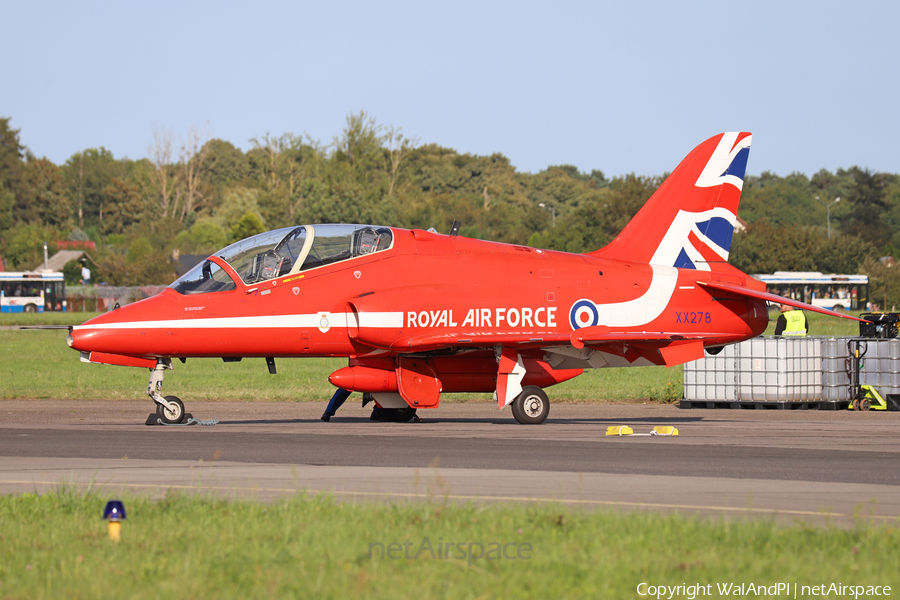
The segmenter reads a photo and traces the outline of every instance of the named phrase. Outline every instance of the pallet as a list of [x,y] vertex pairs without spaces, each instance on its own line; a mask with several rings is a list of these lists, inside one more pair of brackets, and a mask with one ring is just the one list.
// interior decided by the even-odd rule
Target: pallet
[[849,401],[700,401],[684,399],[680,401],[679,408],[686,409],[698,408],[703,409],[739,409],[762,410],[840,410],[848,409]]

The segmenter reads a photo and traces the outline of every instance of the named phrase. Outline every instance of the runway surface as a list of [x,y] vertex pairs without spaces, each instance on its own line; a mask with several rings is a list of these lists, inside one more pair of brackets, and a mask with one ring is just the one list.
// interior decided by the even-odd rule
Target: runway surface
[[[422,411],[423,423],[385,424],[368,421],[369,409],[346,405],[329,424],[318,420],[325,403],[194,402],[187,407],[198,419],[220,419],[213,427],[148,427],[143,424],[152,402],[0,401],[0,493],[43,492],[63,483],[159,495],[172,491],[267,499],[304,490],[310,493],[326,492],[342,499],[559,502],[579,506],[673,511],[718,515],[776,515],[780,519],[851,524],[856,517],[895,524],[900,516],[900,413],[760,410],[685,410],[661,405],[552,405],[549,421],[540,426],[517,425],[508,412],[486,403],[446,403],[435,411]],[[609,425],[630,425],[636,433],[648,433],[655,425],[675,425],[679,437],[613,437],[604,435]]]

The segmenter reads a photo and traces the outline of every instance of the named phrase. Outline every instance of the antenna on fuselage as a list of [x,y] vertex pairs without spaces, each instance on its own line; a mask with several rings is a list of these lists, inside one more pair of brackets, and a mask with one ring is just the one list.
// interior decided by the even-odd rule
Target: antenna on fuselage
[[455,220],[452,225],[451,229],[449,233],[449,236],[458,236],[459,230],[461,225],[461,221],[457,220]]

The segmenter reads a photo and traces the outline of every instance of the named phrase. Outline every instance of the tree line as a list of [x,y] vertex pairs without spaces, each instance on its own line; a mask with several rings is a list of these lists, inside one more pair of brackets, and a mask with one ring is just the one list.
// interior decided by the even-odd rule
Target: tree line
[[[225,140],[210,137],[199,127],[180,135],[157,127],[145,159],[116,158],[104,147],[82,150],[59,165],[31,153],[8,118],[0,118],[0,253],[8,270],[33,268],[41,262],[44,241],[71,240],[94,240],[97,250],[90,253],[95,280],[115,285],[168,284],[174,277],[173,254],[208,254],[231,242],[265,230],[302,223],[375,223],[448,232],[454,220],[462,221],[461,235],[573,252],[594,251],[612,240],[668,175],[607,177],[601,169],[585,173],[570,165],[550,166],[536,174],[518,172],[505,155],[476,156],[407,137],[400,128],[384,126],[363,111],[348,116],[342,132],[328,143],[291,133],[254,138],[247,153]],[[873,280],[873,295],[900,305],[900,279],[885,256],[898,256],[900,237],[900,176],[855,166],[833,172],[823,169],[810,177],[796,172],[783,177],[768,172],[745,178],[739,216],[749,227],[734,237],[730,262],[748,273],[769,273],[777,270],[867,273]]]

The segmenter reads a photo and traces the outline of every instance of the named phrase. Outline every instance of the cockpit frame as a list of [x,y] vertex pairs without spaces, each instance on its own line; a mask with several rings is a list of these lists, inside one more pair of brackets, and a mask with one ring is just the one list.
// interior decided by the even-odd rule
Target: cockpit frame
[[211,276],[211,265],[215,264],[227,272],[232,278],[236,277],[235,284],[246,289],[266,281],[308,272],[324,267],[391,249],[394,245],[394,235],[391,228],[375,225],[322,224],[296,226],[269,231],[236,242],[217,252],[174,282],[169,287],[182,294],[204,293],[208,291],[231,291],[222,286],[206,285]]

